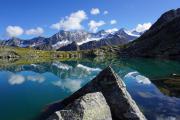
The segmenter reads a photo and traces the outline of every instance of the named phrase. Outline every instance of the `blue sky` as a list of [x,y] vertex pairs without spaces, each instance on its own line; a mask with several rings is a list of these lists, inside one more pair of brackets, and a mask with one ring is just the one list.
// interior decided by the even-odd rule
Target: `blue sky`
[[[121,28],[125,28],[131,30],[137,28],[138,23],[142,25],[138,26],[142,29],[149,26],[157,20],[161,14],[168,10],[173,9],[180,7],[180,0],[0,0],[0,38],[3,39],[10,37],[30,38],[41,35],[47,37],[52,35],[62,29],[68,30],[83,29],[94,32],[103,29],[108,30],[106,29]],[[103,14],[106,10],[109,14]],[[93,7],[94,11],[92,12]]]

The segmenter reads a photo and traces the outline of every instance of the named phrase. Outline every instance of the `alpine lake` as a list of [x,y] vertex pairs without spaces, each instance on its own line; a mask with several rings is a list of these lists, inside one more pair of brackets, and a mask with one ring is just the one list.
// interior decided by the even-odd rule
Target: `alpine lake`
[[133,58],[127,59],[113,59],[95,58],[93,59],[82,59],[78,60],[74,59],[64,60],[54,60],[46,62],[26,63],[21,63],[15,64],[17,61],[1,62],[0,63],[0,120],[33,120],[50,104],[56,101],[60,101],[69,96],[94,78],[98,73],[110,64],[115,71],[122,79],[125,82],[127,89],[132,97],[136,102],[148,120],[180,120],[180,62],[176,61],[167,60],[151,59]]

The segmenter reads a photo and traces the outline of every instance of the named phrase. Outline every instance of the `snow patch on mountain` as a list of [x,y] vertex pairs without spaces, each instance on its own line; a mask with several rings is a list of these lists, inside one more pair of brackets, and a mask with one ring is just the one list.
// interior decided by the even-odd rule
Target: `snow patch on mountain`
[[124,30],[125,33],[131,36],[138,37],[142,36],[137,32],[136,35],[134,31],[132,31]]
[[[28,40],[24,40],[16,38],[13,38],[9,40],[1,42],[0,44],[3,45],[12,46],[16,46],[24,48],[26,47],[30,47],[34,48],[44,46],[51,46],[53,50],[57,50],[62,47],[66,46],[72,43],[72,42],[76,42],[78,44],[76,45],[81,45],[87,43],[91,41],[99,41],[105,39],[126,39],[130,41],[131,41],[140,36],[142,33],[137,32],[137,31],[121,29],[119,30],[116,28],[111,28],[113,29],[106,30],[102,30],[96,33],[91,33],[83,30],[71,31],[61,31],[57,33],[51,37],[47,38],[39,37]],[[42,49],[44,49],[43,47]]]
[[97,33],[93,34],[93,32],[90,36],[86,37],[88,38],[83,41],[79,42],[76,43],[79,45],[81,45],[88,42],[93,41],[98,41],[107,37],[110,33],[107,32],[103,30],[101,31],[100,31]]
[[66,40],[62,40],[64,41],[60,41],[53,45],[52,46],[53,49],[58,49],[63,46],[65,46],[72,43],[73,42]]
[[29,44],[24,44],[22,43],[17,46],[20,47],[24,48],[30,46]]
[[105,37],[102,37],[98,38],[87,38],[86,40],[79,42],[76,43],[79,45],[81,45],[88,42],[93,41],[98,41],[104,38]]
[[78,64],[77,67],[85,70],[89,72],[101,71],[101,69],[99,68],[92,68],[87,66],[81,65],[83,64]]
[[116,33],[118,30],[117,28],[112,28],[114,29],[110,29],[106,30],[107,33],[112,34]]
[[[56,50],[60,48],[60,47],[67,46],[67,45],[72,43],[74,41],[78,44],[76,45],[81,45],[91,41],[99,41],[103,39],[110,38],[112,38],[115,34],[119,36],[121,38],[125,36],[123,35],[127,35],[126,34],[133,37],[140,37],[140,34],[136,33],[136,35],[133,30],[132,32],[124,29],[120,29],[118,32],[118,29],[114,28],[115,29],[103,30],[102,30],[96,33],[88,33],[83,31],[79,31],[69,32],[62,31],[63,33],[62,35],[61,31],[58,35],[58,38],[62,40],[56,43],[57,44],[52,45],[53,49],[57,49]],[[67,39],[64,39],[65,38]]]
[[52,65],[55,66],[60,69],[67,70],[72,69],[72,66],[70,66],[66,64],[56,61],[55,63],[54,61]]

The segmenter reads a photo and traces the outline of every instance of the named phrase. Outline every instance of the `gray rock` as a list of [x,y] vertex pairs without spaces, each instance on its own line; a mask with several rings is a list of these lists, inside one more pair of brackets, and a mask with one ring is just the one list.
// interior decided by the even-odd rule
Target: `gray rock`
[[112,120],[111,113],[109,106],[108,106],[104,97],[101,92],[97,92],[95,93],[89,93],[83,96],[78,99],[77,99],[71,104],[65,107],[63,110],[57,111],[51,116],[46,120]]
[[139,109],[135,102],[131,97],[127,90],[125,85],[121,78],[113,71],[111,67],[108,67],[98,74],[99,75],[90,82],[83,87],[72,95],[64,100],[53,104],[48,107],[43,113],[40,117],[44,120],[46,118],[53,114],[56,111],[60,111],[66,109],[67,106],[77,99],[89,93],[100,92],[102,93],[105,98],[107,103],[110,108],[112,117],[112,119],[119,120],[146,120],[145,116],[142,113]]
[[65,46],[60,47],[58,50],[59,51],[79,51],[80,49],[78,45],[74,40],[72,43]]
[[4,50],[0,50],[0,59],[4,59],[15,58],[19,58],[20,56],[15,52],[10,50],[6,51]]

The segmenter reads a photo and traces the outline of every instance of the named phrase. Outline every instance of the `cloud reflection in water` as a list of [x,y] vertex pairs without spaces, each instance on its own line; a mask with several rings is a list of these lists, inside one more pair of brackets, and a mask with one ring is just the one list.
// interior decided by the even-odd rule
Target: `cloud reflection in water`
[[82,81],[81,80],[77,80],[67,79],[65,81],[61,80],[54,82],[52,84],[59,87],[63,89],[67,89],[71,92],[73,92],[81,88]]
[[8,80],[9,84],[13,85],[17,85],[21,84],[25,81],[25,77],[21,75],[13,74],[9,77],[11,78]]
[[[59,68],[66,68],[62,70],[70,70],[67,68],[71,68],[71,71],[69,71],[69,75],[68,78],[60,78],[60,80],[52,82],[52,84],[59,87],[63,89],[69,90],[70,92],[74,92],[82,87],[83,84],[89,80],[91,80],[92,78],[93,73],[96,72],[94,73],[101,71],[101,69],[99,68],[93,68],[80,64],[79,64],[75,67],[74,68],[71,66],[64,64],[60,63],[62,64],[58,64],[59,65],[58,68]],[[54,63],[53,65],[55,65]],[[57,63],[56,66],[57,67]],[[87,78],[88,80],[86,80]],[[63,67],[62,66],[63,64]]]
[[151,84],[151,80],[150,82],[149,78],[145,77],[146,76],[141,75],[137,72],[130,72],[124,76],[124,79],[129,79],[127,80],[131,79],[134,80],[138,83],[147,85]]
[[19,74],[11,73],[11,74],[8,81],[10,85],[18,85],[22,84],[27,81],[36,82],[41,83],[45,81],[45,79],[43,75],[35,73],[37,74],[33,75],[29,75],[27,76]]

